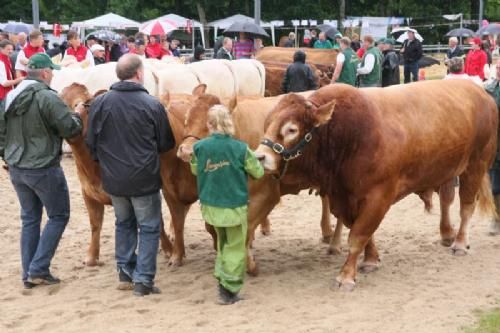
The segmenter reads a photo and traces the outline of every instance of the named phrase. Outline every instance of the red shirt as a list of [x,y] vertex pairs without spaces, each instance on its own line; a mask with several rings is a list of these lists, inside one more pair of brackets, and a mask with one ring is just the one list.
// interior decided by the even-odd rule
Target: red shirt
[[484,67],[487,62],[487,57],[486,53],[482,50],[470,50],[466,57],[465,65],[464,69],[465,73],[471,76],[479,76],[484,81]]
[[[13,79],[12,74],[12,67],[11,62],[9,57],[1,53],[0,54],[0,66],[2,66],[2,62],[4,67],[5,65],[6,76],[7,74],[7,80],[11,80]],[[5,87],[0,84],[0,100],[4,100],[7,95],[7,93],[13,89],[13,86]]]
[[72,47],[68,48],[66,52],[67,55],[70,55],[75,57],[78,62],[81,62],[85,60],[87,56],[88,49],[85,46],[81,45],[76,50]]
[[43,53],[46,51],[41,47],[34,47],[29,44],[23,49],[25,55],[27,59],[28,59],[32,58],[30,57],[37,53]]
[[162,48],[160,44],[158,43],[154,43],[156,44],[148,44],[145,51],[148,58],[153,58],[160,59],[162,55]]

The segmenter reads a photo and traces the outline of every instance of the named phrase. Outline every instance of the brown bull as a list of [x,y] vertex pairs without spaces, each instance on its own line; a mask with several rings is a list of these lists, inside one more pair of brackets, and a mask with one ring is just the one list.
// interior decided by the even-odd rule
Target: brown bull
[[[468,225],[478,200],[480,209],[493,215],[495,211],[487,172],[495,156],[498,119],[496,105],[481,87],[464,80],[456,80],[452,82],[430,81],[386,88],[357,89],[344,85],[327,86],[317,91],[307,99],[292,93],[281,99],[267,119],[265,139],[256,151],[267,171],[278,172],[285,162],[290,164],[283,181],[301,182],[320,188],[320,192],[330,198],[332,213],[351,229],[349,236],[349,255],[336,281],[342,289],[352,290],[355,285],[358,257],[364,249],[364,261],[361,267],[376,267],[380,259],[372,236],[391,205],[413,192],[422,194],[451,183],[455,177],[460,176],[459,194],[461,223],[457,234],[447,219],[442,219],[441,235],[444,242],[452,241],[452,252],[457,255],[465,255],[468,248]],[[442,202],[443,215],[448,214],[449,202]]]
[[[250,246],[256,229],[260,222],[264,220],[279,201],[281,195],[292,194],[298,194],[301,190],[311,188],[300,183],[293,183],[283,184],[269,175],[260,180],[249,182],[249,191],[250,197],[248,213],[248,251],[247,264],[249,273],[255,274],[257,270],[256,264],[250,250]],[[269,111],[278,101],[280,97],[254,99],[248,98],[241,99],[237,102],[233,100],[230,107],[235,128],[235,137],[247,143],[252,150],[258,146],[260,138],[264,132],[264,122]],[[185,127],[185,138],[179,147],[178,156],[187,162],[191,159],[194,143],[198,140],[208,136],[207,120],[208,110],[214,105],[222,103],[216,96],[206,94],[198,97],[193,106],[186,116]],[[328,199],[322,198],[323,209],[322,213],[321,226],[324,242],[331,241],[329,253],[340,253],[340,247],[342,224],[338,222],[333,237],[331,228]],[[312,92],[306,92],[302,95],[308,95]]]

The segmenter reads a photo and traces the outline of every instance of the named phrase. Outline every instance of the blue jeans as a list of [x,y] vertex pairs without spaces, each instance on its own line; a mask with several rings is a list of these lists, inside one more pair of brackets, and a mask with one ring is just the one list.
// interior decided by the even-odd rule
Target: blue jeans
[[[25,282],[29,276],[42,276],[50,273],[49,267],[70,216],[70,205],[68,188],[65,176],[60,166],[43,169],[29,170],[10,167],[9,171],[11,180],[17,194],[21,207],[21,218],[22,222],[21,239],[22,278]],[[48,221],[42,233],[40,233],[43,207],[47,210]]]
[[142,283],[147,286],[153,286],[156,269],[157,252],[159,247],[160,227],[162,217],[161,212],[161,202],[160,193],[157,192],[153,194],[139,197],[126,197],[110,196],[113,204],[116,219],[115,226],[115,256],[117,264],[117,269],[122,271],[130,277],[136,283]]
[[404,66],[404,83],[410,83],[411,79],[410,75],[414,76],[413,77],[413,82],[415,82],[419,80],[418,76],[419,68],[418,62],[413,62],[415,63],[405,63]]

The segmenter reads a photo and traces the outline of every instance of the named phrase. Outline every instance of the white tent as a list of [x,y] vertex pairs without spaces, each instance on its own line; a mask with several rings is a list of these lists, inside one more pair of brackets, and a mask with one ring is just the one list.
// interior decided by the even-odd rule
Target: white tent
[[79,28],[89,28],[87,29],[103,28],[122,29],[135,28],[139,29],[141,24],[138,22],[121,16],[113,13],[109,13],[104,15],[96,17],[92,19],[86,20],[82,22],[74,22],[72,26]]
[[[177,26],[179,28],[185,28],[189,25],[188,24],[189,19],[191,21],[191,25],[193,29],[193,43],[194,41],[194,28],[199,28],[201,33],[203,46],[205,46],[205,38],[203,28],[204,30],[203,24],[198,21],[186,18],[176,14],[168,14],[163,16],[162,16],[155,19],[154,20],[168,20],[174,22]],[[145,24],[153,20],[150,20],[143,23],[144,24]]]
[[[232,24],[236,22],[248,21],[255,22],[254,18],[240,14],[235,14],[235,15],[222,19],[221,19],[208,23],[208,26],[214,27],[214,38],[217,39],[217,33],[218,29],[226,29]],[[261,21],[260,24],[261,27],[270,28],[271,30],[272,40],[274,46],[275,40],[274,25],[272,23]]]

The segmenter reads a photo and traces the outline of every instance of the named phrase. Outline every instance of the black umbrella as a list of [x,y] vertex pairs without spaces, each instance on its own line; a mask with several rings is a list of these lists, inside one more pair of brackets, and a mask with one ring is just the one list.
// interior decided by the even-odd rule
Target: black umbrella
[[326,36],[327,37],[333,40],[335,40],[337,34],[339,33],[337,29],[334,27],[328,24],[322,24],[317,26],[317,28],[321,30],[321,32],[324,32]]
[[119,41],[121,38],[121,36],[113,31],[109,30],[99,30],[91,33],[84,38],[88,39],[91,35],[95,37],[96,39],[104,41]]
[[22,32],[29,34],[33,29],[32,25],[27,24],[19,22],[15,22],[13,23],[9,23],[4,26],[3,31],[10,33],[16,34]]
[[[439,65],[440,63],[440,61],[432,57],[428,56],[422,56],[418,62],[419,68],[423,68],[432,66],[433,65]],[[400,65],[402,65],[404,64],[404,60],[402,55],[400,53],[399,57]]]
[[479,29],[476,33],[478,35],[495,35],[500,34],[500,24],[498,23],[492,23],[488,25]]
[[239,21],[241,22],[236,22],[230,25],[224,32],[224,34],[233,33],[237,33],[242,32],[255,36],[269,37],[269,36],[265,30],[261,27],[253,22],[249,21]]
[[476,33],[473,31],[469,29],[463,28],[456,28],[458,29],[454,29],[448,32],[445,36],[450,37],[471,37],[475,36]]

